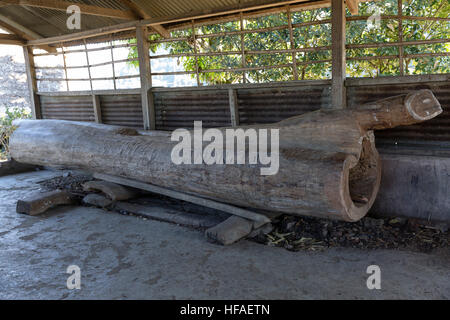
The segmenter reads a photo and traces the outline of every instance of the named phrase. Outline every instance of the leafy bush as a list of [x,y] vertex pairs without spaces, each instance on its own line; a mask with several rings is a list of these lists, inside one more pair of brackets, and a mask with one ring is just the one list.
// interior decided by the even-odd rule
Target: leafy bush
[[17,119],[24,119],[31,118],[31,114],[27,108],[20,107],[16,107],[12,108],[7,106],[6,109],[5,115],[0,118],[0,161],[7,160],[9,159],[9,138],[15,129],[15,127],[12,122]]

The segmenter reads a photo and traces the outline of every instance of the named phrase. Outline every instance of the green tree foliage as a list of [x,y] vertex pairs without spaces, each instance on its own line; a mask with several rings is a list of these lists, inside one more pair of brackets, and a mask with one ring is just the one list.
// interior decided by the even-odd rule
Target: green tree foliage
[[28,109],[25,108],[15,107],[14,108],[6,107],[5,115],[0,118],[0,160],[7,160],[9,157],[9,138],[15,129],[15,127],[12,122],[17,119],[22,119],[31,118],[31,115]]
[[[152,54],[163,52],[179,55],[176,59],[179,66],[184,70],[192,72],[192,78],[196,78],[195,70],[199,70],[200,82],[204,84],[242,83],[245,75],[241,70],[232,72],[226,70],[247,67],[255,69],[245,72],[246,81],[251,83],[294,80],[293,68],[284,65],[293,64],[293,53],[251,53],[252,51],[283,50],[294,48],[318,48],[321,50],[297,52],[295,58],[298,64],[297,71],[299,79],[325,79],[331,77],[331,51],[325,47],[331,46],[331,26],[329,22],[309,26],[308,22],[331,19],[331,8],[308,11],[292,12],[291,17],[294,43],[291,44],[288,28],[271,31],[254,32],[244,35],[238,34],[198,37],[195,44],[192,37],[192,28],[172,32],[172,37],[179,38],[178,41],[151,44]],[[347,76],[352,77],[399,75],[399,58],[365,60],[354,60],[350,58],[398,56],[400,47],[394,46],[348,49]],[[381,19],[379,25],[374,25],[365,20],[347,21],[347,44],[387,43],[399,41],[399,22],[395,19]],[[450,39],[450,22],[441,20],[403,20],[402,33],[403,41],[438,39]],[[403,15],[408,16],[435,17],[448,18],[450,14],[450,0],[403,0]],[[405,58],[404,65],[406,74],[435,73],[450,73],[450,61],[448,56],[430,57]],[[267,29],[265,28],[288,26],[287,12],[261,17],[245,19],[242,28],[246,30]],[[397,0],[385,0],[372,2],[362,2],[359,6],[359,15],[368,17],[378,13],[386,16],[398,14]],[[196,35],[204,35],[237,31],[241,30],[240,21],[232,21],[218,24],[199,26],[195,28]],[[404,54],[437,53],[450,52],[449,43],[436,43],[426,45],[404,46]],[[215,55],[194,57],[181,55],[195,52],[204,53],[230,52],[224,56]],[[160,35],[152,35],[149,39],[154,41],[160,39]],[[136,57],[137,53],[134,47],[130,52],[130,57]],[[246,52],[244,61],[242,61],[242,43]],[[208,70],[220,70],[220,72],[208,72]]]

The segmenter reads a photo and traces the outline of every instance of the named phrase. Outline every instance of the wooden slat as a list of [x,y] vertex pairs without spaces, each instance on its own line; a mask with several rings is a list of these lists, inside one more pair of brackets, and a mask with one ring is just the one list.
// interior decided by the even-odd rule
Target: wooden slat
[[141,98],[144,121],[144,130],[149,130],[147,129],[153,130],[156,128],[155,117],[155,111],[153,98],[153,94],[151,90],[152,86],[151,69],[150,63],[149,48],[148,36],[147,31],[147,27],[137,27],[136,30],[137,47],[138,51],[139,64],[141,84]]
[[104,27],[76,33],[42,39],[32,40],[28,41],[28,45],[38,46],[44,44],[52,44],[70,41],[85,39],[109,34],[114,33],[135,29],[138,21],[131,21],[133,22],[128,22],[116,25]]
[[261,214],[230,205],[207,199],[175,191],[161,187],[141,182],[120,177],[103,174],[94,174],[94,178],[115,183],[135,188],[170,197],[176,199],[196,204],[202,206],[222,211],[254,221],[267,223],[271,222],[269,218]]
[[24,39],[12,34],[0,34],[0,44],[15,45],[23,45],[27,42]]
[[27,82],[30,96],[30,100],[32,115],[33,119],[41,119],[42,117],[40,101],[39,95],[38,97],[37,92],[38,91],[36,78],[34,58],[32,52],[32,48],[28,47],[23,47],[24,57],[26,69],[27,77]]
[[358,14],[358,10],[359,0],[346,0],[346,4],[348,9],[352,15],[356,15]]
[[101,108],[100,97],[97,95],[92,95],[93,104],[95,120],[96,123],[102,123],[102,117]]
[[[132,11],[141,19],[150,19],[153,17],[152,16],[148,14],[131,0],[120,0],[120,2],[126,6]],[[165,38],[170,38],[170,32],[161,25],[159,24],[160,25],[155,25],[151,27],[158,33]]]
[[239,117],[239,111],[237,95],[237,90],[233,89],[230,88],[228,92],[229,94],[229,102],[230,106],[231,122],[232,126],[235,127],[239,125],[240,124]]

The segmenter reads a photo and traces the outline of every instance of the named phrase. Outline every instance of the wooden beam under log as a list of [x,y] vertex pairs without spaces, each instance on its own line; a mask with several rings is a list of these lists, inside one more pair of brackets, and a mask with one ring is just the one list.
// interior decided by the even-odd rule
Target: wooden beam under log
[[[19,162],[47,166],[61,166],[85,170],[96,173],[118,176],[236,206],[296,215],[306,215],[350,221],[357,221],[367,213],[374,201],[379,187],[381,174],[380,159],[374,143],[373,129],[384,129],[426,121],[440,114],[443,110],[430,90],[419,90],[411,93],[382,100],[354,109],[334,110],[319,110],[270,124],[237,127],[245,134],[250,129],[266,129],[274,141],[270,146],[271,159],[278,165],[278,171],[265,175],[261,172],[269,166],[260,162],[250,164],[246,160],[242,165],[228,159],[249,153],[258,144],[261,157],[261,143],[244,143],[243,150],[224,142],[213,151],[224,150],[211,165],[201,161],[176,164],[173,160],[174,148],[180,144],[178,139],[172,140],[171,132],[155,131],[137,131],[132,129],[98,124],[57,120],[26,120],[14,122],[17,127],[10,140],[10,150],[12,158]],[[205,151],[212,141],[195,138],[196,133],[186,131],[194,140],[194,150],[186,153],[193,159],[198,159],[195,144]],[[214,131],[224,137],[235,129],[219,128]],[[278,147],[275,138],[278,132],[279,136]]]

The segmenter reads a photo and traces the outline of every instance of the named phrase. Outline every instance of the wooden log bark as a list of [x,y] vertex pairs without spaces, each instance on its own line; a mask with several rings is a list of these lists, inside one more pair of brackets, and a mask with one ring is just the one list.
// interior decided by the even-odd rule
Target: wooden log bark
[[[55,120],[21,121],[16,123],[18,128],[10,139],[11,156],[19,162],[50,166],[63,166],[123,177],[243,207],[248,207],[297,215],[306,215],[351,221],[356,221],[363,217],[374,202],[380,183],[381,168],[372,130],[412,124],[430,119],[443,112],[438,102],[430,90],[420,90],[409,94],[385,99],[356,109],[334,110],[321,110],[290,118],[273,124],[245,126],[239,128],[279,129],[279,172],[274,175],[260,175],[260,169],[265,166],[258,164],[209,165],[205,164],[176,165],[171,160],[172,149],[178,142],[171,141],[171,133],[159,131],[148,132],[142,131],[136,132],[106,125]],[[223,133],[227,128],[220,128]]]

